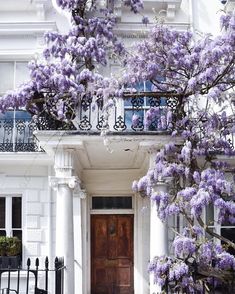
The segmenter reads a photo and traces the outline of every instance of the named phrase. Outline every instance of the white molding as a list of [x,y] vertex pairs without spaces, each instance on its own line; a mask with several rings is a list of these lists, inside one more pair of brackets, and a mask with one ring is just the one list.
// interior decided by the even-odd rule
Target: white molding
[[32,35],[43,34],[47,31],[58,31],[57,26],[55,21],[37,21],[33,22],[0,22],[0,36],[8,35],[27,35],[25,36]]
[[[157,11],[164,10],[166,11],[167,18],[170,19],[174,19],[176,11],[179,10],[182,2],[182,0],[144,0],[143,2],[144,6],[144,10],[145,12],[155,10]],[[114,12],[117,17],[119,21],[121,21],[123,14],[123,12],[127,9],[123,3],[119,0],[120,1],[116,1],[114,5]]]
[[[138,22],[132,23],[127,23],[121,22],[123,23],[118,23],[118,24],[114,29],[115,34],[120,37],[133,39],[146,38],[150,31],[155,25],[156,24],[148,24],[147,26]],[[168,26],[173,27],[178,30],[180,31],[182,30],[186,30],[190,27],[190,23],[188,22],[177,22],[169,21],[173,19],[171,18],[167,18],[167,20],[163,23]]]
[[108,215],[112,214],[114,215],[119,214],[134,214],[134,209],[92,209],[91,211],[90,209],[90,214],[92,215],[101,214],[103,215],[110,214]]
[[53,158],[49,157],[48,154],[41,152],[0,152],[0,159],[1,165],[6,164],[8,164],[8,166],[11,166],[11,164],[15,165],[16,163],[19,164],[27,164],[32,165],[32,162],[41,166],[45,166],[49,165],[53,163]]
[[[106,214],[122,214],[122,215],[126,214],[133,215],[134,219],[133,226],[134,224],[134,233],[133,240],[134,246],[133,250],[134,256],[134,287],[136,287],[138,278],[136,274],[136,270],[135,265],[138,265],[139,258],[141,258],[140,253],[137,249],[137,243],[139,232],[137,225],[137,218],[142,216],[138,215],[135,195],[126,193],[124,196],[128,197],[132,196],[132,201],[133,209],[111,209],[93,210],[91,209],[92,205],[92,197],[101,196],[94,194],[90,196],[85,199],[88,210],[87,212],[82,212],[82,220],[86,214],[87,234],[87,238],[84,245],[87,248],[91,248],[91,231],[90,220],[92,215],[99,214],[105,215]],[[86,285],[82,286],[88,290],[84,293],[90,293],[91,287],[91,257],[90,250],[83,252],[83,260],[87,261],[87,266],[84,267],[84,275],[86,275]],[[103,193],[102,196],[107,197],[114,197],[119,195],[108,195],[105,193]],[[135,289],[135,294],[143,294],[138,291],[142,289]]]
[[8,1],[1,0],[0,3],[0,10],[3,11],[9,12],[10,11],[21,11],[19,12],[25,11],[27,14],[27,11],[37,11],[38,9],[38,5],[44,5],[44,9],[47,10],[51,8],[52,7],[52,3],[51,0],[6,0]]
[[39,52],[34,49],[7,49],[1,50],[0,48],[0,62],[3,61],[28,61],[35,57],[35,54]]

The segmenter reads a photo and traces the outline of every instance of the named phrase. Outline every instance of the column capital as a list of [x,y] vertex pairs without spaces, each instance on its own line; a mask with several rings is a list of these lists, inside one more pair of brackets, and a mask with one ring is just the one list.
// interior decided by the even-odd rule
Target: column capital
[[66,185],[71,189],[75,190],[79,190],[80,192],[80,182],[79,178],[75,176],[67,177],[56,177],[51,176],[50,178],[49,176],[49,181],[50,185],[53,189],[57,190],[60,185]]
[[68,148],[60,148],[55,151],[54,167],[56,176],[60,178],[65,178],[72,177],[72,175],[74,167],[74,149]]
[[75,191],[74,196],[78,196],[80,199],[86,199],[87,195],[87,193],[85,189],[80,189],[77,191]]

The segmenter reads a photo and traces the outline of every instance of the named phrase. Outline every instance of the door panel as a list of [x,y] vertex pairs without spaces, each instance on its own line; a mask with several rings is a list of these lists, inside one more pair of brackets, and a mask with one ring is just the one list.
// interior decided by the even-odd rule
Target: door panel
[[91,218],[91,284],[92,294],[130,294],[134,293],[133,280],[133,215],[92,215]]

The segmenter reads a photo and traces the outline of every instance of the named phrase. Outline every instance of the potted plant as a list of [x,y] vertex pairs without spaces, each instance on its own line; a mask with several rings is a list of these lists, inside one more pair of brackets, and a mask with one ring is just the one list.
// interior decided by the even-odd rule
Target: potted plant
[[20,257],[21,251],[21,240],[17,237],[9,237],[1,236],[0,239],[0,267],[1,269],[6,268],[18,268],[21,263],[21,255]]

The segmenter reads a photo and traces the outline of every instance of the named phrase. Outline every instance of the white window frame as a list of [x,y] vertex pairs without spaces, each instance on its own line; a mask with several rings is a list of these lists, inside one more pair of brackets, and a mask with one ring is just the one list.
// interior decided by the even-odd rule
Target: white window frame
[[[16,69],[17,63],[27,63],[28,65],[29,60],[25,59],[26,60],[16,60],[18,59],[14,60],[7,59],[5,60],[0,60],[0,64],[5,63],[12,63],[13,65],[13,82],[12,89],[9,89],[6,91],[10,90],[10,91],[15,89],[16,87]],[[0,95],[4,95],[5,93],[6,92],[1,92],[0,90]]]
[[[220,224],[215,222],[216,219],[218,219],[219,210],[215,207],[213,207],[214,217],[214,222],[211,226],[209,223],[208,227],[212,230],[219,235],[221,235],[222,231],[220,230],[225,229],[234,229],[235,231],[235,225],[226,225]],[[219,245],[221,245],[221,241],[218,239],[212,236],[211,236],[215,243]],[[204,221],[206,224],[206,212],[204,209]]]
[[[21,194],[3,195],[2,193],[0,196],[1,198],[5,198],[5,228],[0,228],[1,230],[5,230],[6,232],[6,236],[11,237],[13,236],[13,230],[18,230],[22,232],[22,240],[23,238],[23,215],[22,210],[23,212],[23,199]],[[15,197],[20,197],[21,199],[21,228],[13,228],[12,225],[12,198]],[[23,244],[23,239],[22,242]]]

